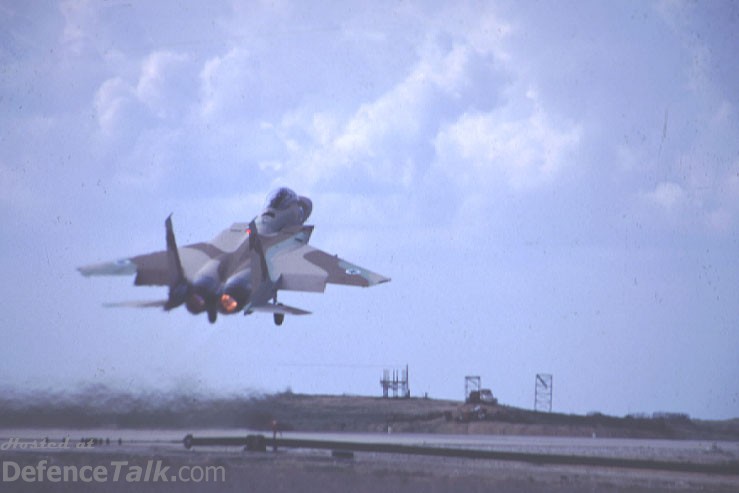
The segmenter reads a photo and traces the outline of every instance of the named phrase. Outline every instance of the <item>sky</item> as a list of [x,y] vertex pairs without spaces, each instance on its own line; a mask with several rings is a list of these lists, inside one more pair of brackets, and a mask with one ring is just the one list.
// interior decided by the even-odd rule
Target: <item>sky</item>
[[[0,385],[6,390],[66,393],[94,384],[130,392],[244,393],[249,391],[381,395],[382,369],[409,366],[411,394],[462,400],[465,375],[477,375],[501,402],[531,409],[537,372],[554,375],[553,411],[572,413],[680,412],[707,419],[739,418],[739,64],[739,3],[726,1],[518,2],[346,2],[0,1],[0,267],[5,279],[0,285]],[[331,285],[324,294],[284,292],[280,301],[314,312],[276,327],[268,315],[220,317],[216,325],[186,312],[104,308],[104,302],[165,298],[166,288],[134,288],[130,278],[82,278],[75,267],[164,249],[164,220],[171,212],[180,245],[210,239],[232,223],[254,218],[270,189],[285,185],[313,200],[313,245],[392,278],[390,283],[367,289]]]

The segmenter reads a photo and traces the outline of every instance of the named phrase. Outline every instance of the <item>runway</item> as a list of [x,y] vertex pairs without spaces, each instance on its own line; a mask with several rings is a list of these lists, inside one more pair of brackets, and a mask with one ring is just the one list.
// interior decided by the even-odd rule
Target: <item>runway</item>
[[[35,482],[34,491],[132,491],[295,491],[297,486],[300,491],[459,491],[461,487],[466,491],[589,491],[594,489],[612,491],[739,491],[739,442],[544,437],[521,436],[286,432],[278,436],[278,451],[268,447],[266,452],[246,452],[241,444],[184,447],[183,438],[190,433],[195,437],[229,437],[245,441],[247,435],[257,433],[251,430],[132,430],[110,429],[80,430],[46,429],[0,429],[0,455],[4,463],[10,461],[21,467],[33,466],[44,460],[60,466],[85,464],[108,467],[114,461],[143,465],[152,460],[162,461],[170,467],[224,467],[224,481],[218,483],[146,482],[133,484],[123,481],[55,484]],[[608,465],[611,460],[655,462],[685,464],[685,468],[670,470]],[[571,456],[597,459],[593,464],[563,463],[526,460],[527,455]],[[3,484],[3,491],[27,491],[29,485],[19,478]],[[690,472],[690,465],[727,468],[722,473]],[[291,443],[321,442],[333,445],[324,449],[307,447],[285,447]],[[333,448],[345,446],[355,453],[338,457],[332,454]],[[439,451],[438,455],[404,453],[404,448]],[[474,458],[446,454],[450,450],[473,454]],[[367,448],[356,450],[350,444],[361,444]],[[272,434],[261,432],[270,440]]]

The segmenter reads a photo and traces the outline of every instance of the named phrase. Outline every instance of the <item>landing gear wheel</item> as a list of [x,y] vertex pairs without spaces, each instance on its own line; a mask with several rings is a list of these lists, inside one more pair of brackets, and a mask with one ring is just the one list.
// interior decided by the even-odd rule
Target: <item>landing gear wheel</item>
[[214,309],[209,309],[208,312],[208,319],[211,324],[215,323],[217,318],[217,314],[218,312]]
[[284,321],[285,314],[281,313],[274,313],[273,316],[275,325],[280,326],[281,326]]

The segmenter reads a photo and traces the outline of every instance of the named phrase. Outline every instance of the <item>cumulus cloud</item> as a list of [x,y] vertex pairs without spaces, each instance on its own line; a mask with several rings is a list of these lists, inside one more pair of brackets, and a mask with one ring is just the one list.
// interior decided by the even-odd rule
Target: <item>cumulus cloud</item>
[[127,110],[134,110],[137,105],[149,116],[162,120],[171,119],[180,124],[189,111],[190,107],[195,106],[195,85],[189,82],[192,78],[188,65],[188,55],[166,51],[155,51],[144,58],[140,63],[140,67],[135,80],[128,80],[120,75],[109,78],[102,83],[95,94],[94,103],[101,129],[109,134],[117,130],[116,125],[125,120],[132,121],[143,117],[134,113],[125,114]]
[[671,182],[661,182],[651,191],[644,194],[645,198],[652,203],[667,211],[671,211],[675,209],[685,202],[686,198],[685,192],[679,184]]
[[386,91],[371,101],[364,102],[346,117],[331,111],[293,111],[272,127],[284,144],[286,162],[301,182],[312,184],[331,179],[348,172],[361,173],[367,180],[379,184],[406,187],[417,184],[429,168],[435,153],[433,137],[447,121],[452,121],[465,112],[488,108],[494,104],[503,87],[501,68],[493,55],[479,52],[467,45],[430,43],[421,50],[418,60],[406,75]]
[[698,165],[695,160],[695,156],[688,155],[681,157],[685,161],[680,168],[685,182],[664,181],[659,183],[650,191],[641,193],[640,196],[648,206],[661,212],[660,216],[668,219],[670,224],[688,226],[698,231],[705,230],[722,233],[731,231],[739,214],[739,160],[729,165],[725,171]]
[[248,87],[247,80],[251,78],[251,72],[245,65],[248,61],[248,52],[240,48],[234,48],[223,55],[213,57],[206,61],[199,75],[200,80],[201,102],[200,108],[201,114],[204,118],[210,118],[216,116],[225,117],[224,113],[229,114],[232,108],[239,106],[246,94],[253,95],[253,88]]
[[[284,173],[309,186],[343,177],[360,175],[368,182],[379,185],[408,188],[428,181],[430,176],[453,181],[461,186],[472,183],[485,184],[501,181],[508,187],[519,190],[531,188],[555,180],[565,167],[572,164],[582,133],[581,127],[568,119],[550,114],[534,91],[518,90],[525,85],[514,68],[516,62],[503,46],[513,29],[489,11],[478,16],[466,17],[464,28],[441,22],[443,15],[434,17],[435,32],[419,42],[416,61],[406,74],[376,98],[362,103],[348,116],[330,107],[315,111],[309,107],[295,108],[262,128],[275,134],[283,144],[280,156],[260,162],[261,170]],[[227,74],[233,71],[242,75],[249,56],[242,50],[234,49],[226,55],[209,60],[202,73],[204,115],[217,114],[216,107],[227,106],[224,101],[239,99],[233,91],[235,80]],[[374,36],[376,43],[385,38]]]
[[439,123],[432,120],[443,116],[439,107],[443,101],[454,105],[453,100],[463,88],[470,56],[469,51],[461,47],[455,47],[447,53],[421,60],[405,79],[373,102],[363,104],[332,140],[324,153],[311,163],[315,171],[324,172],[315,168],[324,167],[349,166],[359,162],[371,178],[380,181],[386,179],[408,186],[413,177],[418,146],[428,145],[423,139],[422,131]]
[[680,152],[673,152],[667,159],[667,175],[650,191],[639,195],[647,206],[670,214],[655,216],[667,219],[671,224],[685,226],[698,231],[729,232],[739,216],[739,164],[735,156],[739,149],[739,145],[733,137],[739,129],[732,103],[723,99],[716,101],[708,97],[708,105],[702,109],[700,123],[688,126],[692,131],[691,139],[673,144]]
[[96,110],[97,117],[100,128],[106,133],[112,133],[116,128],[117,122],[123,112],[126,105],[131,104],[135,96],[135,93],[132,86],[120,77],[114,77],[107,80],[100,86],[95,95],[94,100],[94,106]]
[[[142,63],[140,76],[135,89],[136,96],[143,103],[159,118],[177,117],[186,114],[189,107],[194,106],[195,84],[188,82],[193,79],[187,64],[189,57],[185,54],[166,51],[156,51],[148,56]],[[178,97],[172,97],[175,93]]]
[[[505,108],[486,113],[463,114],[458,120],[444,127],[434,139],[438,158],[436,165],[444,170],[450,179],[464,187],[487,186],[502,182],[516,190],[531,188],[551,181],[568,165],[572,164],[582,130],[572,123],[565,123],[558,127],[536,103],[528,115],[514,116]],[[528,97],[534,100],[535,96],[531,92]]]

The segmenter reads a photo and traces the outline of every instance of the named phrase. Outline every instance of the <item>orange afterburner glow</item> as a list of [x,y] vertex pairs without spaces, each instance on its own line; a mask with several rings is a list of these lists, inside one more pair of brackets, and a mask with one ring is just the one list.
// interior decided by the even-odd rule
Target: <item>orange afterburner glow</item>
[[221,306],[222,306],[226,313],[233,313],[236,309],[238,305],[237,301],[229,295],[224,293],[220,299]]

